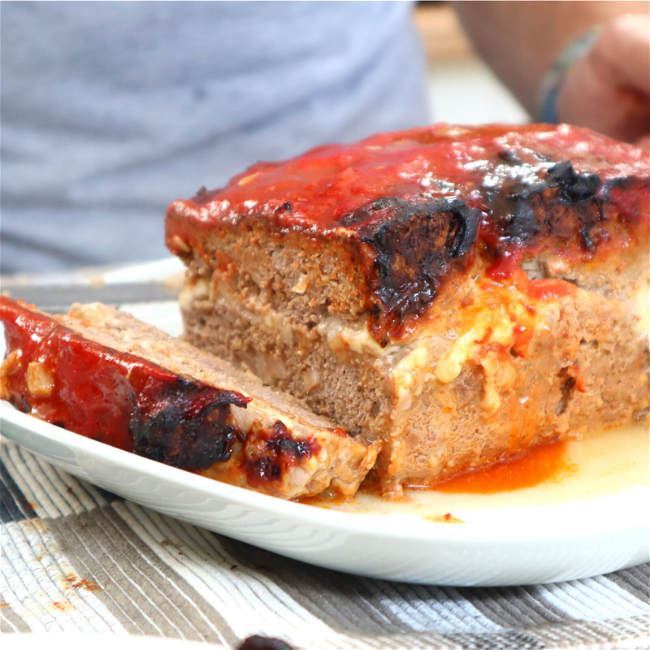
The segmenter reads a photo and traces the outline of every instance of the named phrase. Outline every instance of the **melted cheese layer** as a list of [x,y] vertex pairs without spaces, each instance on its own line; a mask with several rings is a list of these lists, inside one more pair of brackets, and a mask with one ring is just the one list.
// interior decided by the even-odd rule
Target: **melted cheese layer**
[[[451,383],[459,376],[464,366],[469,363],[482,367],[485,379],[482,407],[489,414],[495,413],[502,404],[494,382],[498,370],[511,363],[500,351],[516,348],[522,355],[532,337],[550,333],[550,312],[557,309],[559,299],[551,297],[536,299],[526,294],[515,285],[506,286],[484,279],[473,283],[467,295],[464,306],[442,318],[433,319],[421,328],[417,336],[402,344],[392,344],[383,348],[372,338],[365,323],[353,327],[343,325],[338,317],[330,317],[318,326],[318,330],[343,362],[350,353],[370,355],[388,365],[396,389],[398,410],[404,410],[410,407],[415,396],[419,395],[425,382],[435,379],[443,384]],[[505,380],[515,379],[514,368],[510,373],[506,367]],[[580,290],[572,287],[571,292]]]

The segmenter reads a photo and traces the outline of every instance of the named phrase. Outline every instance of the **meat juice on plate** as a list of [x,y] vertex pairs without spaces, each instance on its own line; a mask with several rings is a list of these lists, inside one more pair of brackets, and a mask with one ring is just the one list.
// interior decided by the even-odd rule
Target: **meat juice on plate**
[[624,492],[647,486],[650,482],[650,439],[648,426],[645,422],[601,431],[564,443],[552,443],[539,446],[516,460],[486,469],[459,476],[430,489],[408,489],[404,500],[391,501],[362,490],[352,501],[327,507],[344,512],[382,514],[409,514],[443,523],[458,523],[462,521],[455,514],[469,511],[556,505]]

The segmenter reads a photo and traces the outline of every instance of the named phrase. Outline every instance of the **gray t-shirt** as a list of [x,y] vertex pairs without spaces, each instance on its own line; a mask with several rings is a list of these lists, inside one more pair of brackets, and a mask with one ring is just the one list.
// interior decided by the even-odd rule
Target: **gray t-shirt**
[[163,228],[165,207],[175,198],[191,196],[199,187],[217,188],[255,161],[287,158],[322,143],[351,141],[376,132],[426,124],[423,56],[411,22],[412,5],[406,2],[3,2],[1,7],[2,159],[2,273],[38,272],[76,266],[164,257]]

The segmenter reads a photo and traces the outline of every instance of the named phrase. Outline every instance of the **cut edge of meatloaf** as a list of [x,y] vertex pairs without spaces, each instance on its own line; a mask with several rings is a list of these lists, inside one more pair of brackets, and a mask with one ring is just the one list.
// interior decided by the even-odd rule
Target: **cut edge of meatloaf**
[[528,281],[522,271],[520,287],[495,283],[479,272],[457,288],[461,301],[453,308],[439,309],[426,328],[408,342],[380,348],[361,321],[345,321],[337,316],[325,316],[307,325],[289,313],[269,309],[268,303],[249,298],[244,302],[229,292],[210,292],[211,283],[203,279],[186,286],[181,299],[187,341],[250,369],[265,381],[304,400],[313,409],[364,438],[381,441],[382,448],[374,470],[385,495],[399,497],[404,485],[431,485],[455,473],[490,463],[520,452],[537,443],[580,435],[600,428],[618,425],[644,416],[648,406],[648,353],[647,308],[644,315],[642,295],[648,296],[646,283],[638,282],[636,299],[613,299],[556,279]]
[[[548,161],[533,184],[521,189],[510,176],[502,188],[492,186],[478,228],[476,210],[457,198],[431,201],[420,197],[381,197],[339,218],[335,226],[300,225],[294,204],[266,202],[259,208],[221,214],[233,191],[268,168],[235,178],[224,190],[171,204],[167,216],[167,244],[189,266],[181,299],[187,341],[246,367],[268,382],[305,400],[312,409],[382,446],[374,471],[385,495],[399,497],[405,485],[430,485],[455,473],[493,462],[543,441],[557,440],[648,416],[648,173],[637,157],[631,167],[608,162],[599,149],[597,164],[609,179],[605,187],[584,161]],[[609,141],[603,144],[627,156],[625,147]],[[521,163],[516,152],[506,152],[515,166]],[[619,178],[619,167],[632,175]]]
[[353,496],[376,459],[377,446],[352,437],[331,422],[312,413],[297,400],[263,385],[257,378],[226,363],[123,312],[101,304],[73,305],[68,315],[52,317],[5,297],[0,299],[0,308],[7,346],[0,387],[0,397],[20,409],[56,425],[149,458],[214,479],[284,499],[311,496],[325,492],[344,499]]

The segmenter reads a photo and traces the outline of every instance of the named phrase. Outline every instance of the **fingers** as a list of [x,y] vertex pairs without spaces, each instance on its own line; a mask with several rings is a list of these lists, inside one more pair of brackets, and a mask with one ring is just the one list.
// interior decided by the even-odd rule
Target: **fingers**
[[622,15],[606,26],[589,54],[594,60],[594,64],[600,68],[603,76],[610,74],[612,82],[629,85],[646,94],[650,94],[650,16],[641,14]]
[[650,24],[646,15],[630,15],[617,18],[606,26],[591,50],[577,61],[568,71],[561,89],[558,104],[558,113],[560,120],[589,128],[626,142],[634,142],[647,137],[650,132]]

